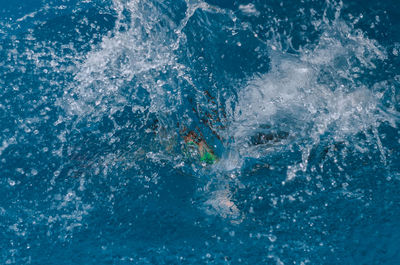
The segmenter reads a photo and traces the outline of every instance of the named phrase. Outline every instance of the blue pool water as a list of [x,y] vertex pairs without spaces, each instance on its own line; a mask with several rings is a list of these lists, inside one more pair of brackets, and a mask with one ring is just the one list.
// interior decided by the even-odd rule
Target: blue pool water
[[[351,0],[340,1],[184,0],[33,0],[3,1],[0,8],[0,264],[338,264],[400,264],[400,19],[398,0],[371,1]],[[215,165],[202,164],[195,149],[189,152],[183,138],[192,130],[206,142],[219,158]]]

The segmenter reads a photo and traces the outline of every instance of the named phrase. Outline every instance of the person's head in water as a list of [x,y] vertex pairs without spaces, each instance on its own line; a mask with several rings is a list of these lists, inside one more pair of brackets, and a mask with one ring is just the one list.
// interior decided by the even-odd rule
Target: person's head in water
[[185,143],[188,145],[196,146],[199,154],[200,156],[200,161],[204,162],[208,164],[212,164],[216,162],[217,158],[213,151],[207,144],[204,140],[197,136],[197,134],[193,131],[189,131],[187,135],[184,138]]

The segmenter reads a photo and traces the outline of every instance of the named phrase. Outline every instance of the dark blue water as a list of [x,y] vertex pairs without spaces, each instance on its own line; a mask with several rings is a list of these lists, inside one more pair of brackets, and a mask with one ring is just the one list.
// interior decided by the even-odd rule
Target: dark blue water
[[[53,1],[36,0],[0,1],[0,264],[375,264],[400,264],[400,13],[397,1],[313,1],[143,0]],[[213,149],[219,160],[213,165],[203,164],[195,153],[188,152],[183,139],[188,131],[194,131]]]

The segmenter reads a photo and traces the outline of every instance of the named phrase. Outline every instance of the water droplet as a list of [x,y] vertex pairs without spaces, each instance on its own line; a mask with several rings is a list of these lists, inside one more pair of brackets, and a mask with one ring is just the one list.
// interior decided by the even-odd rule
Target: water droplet
[[8,179],[8,182],[10,186],[14,186],[16,183],[14,180],[10,179]]

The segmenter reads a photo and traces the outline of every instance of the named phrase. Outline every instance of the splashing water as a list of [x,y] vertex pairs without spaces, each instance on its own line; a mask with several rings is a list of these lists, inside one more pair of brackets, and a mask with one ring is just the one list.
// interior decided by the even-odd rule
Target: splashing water
[[[400,258],[396,249],[400,242],[399,217],[400,145],[399,130],[399,21],[394,2],[360,4],[356,1],[304,1],[297,3],[253,1],[153,1],[131,0],[74,1],[22,2],[18,8],[2,4],[0,59],[2,95],[0,99],[0,190],[4,196],[0,199],[0,262],[6,264],[193,264],[202,263],[225,264],[394,264]],[[184,138],[192,130],[219,158],[213,165],[202,164],[196,148],[188,153]]]

